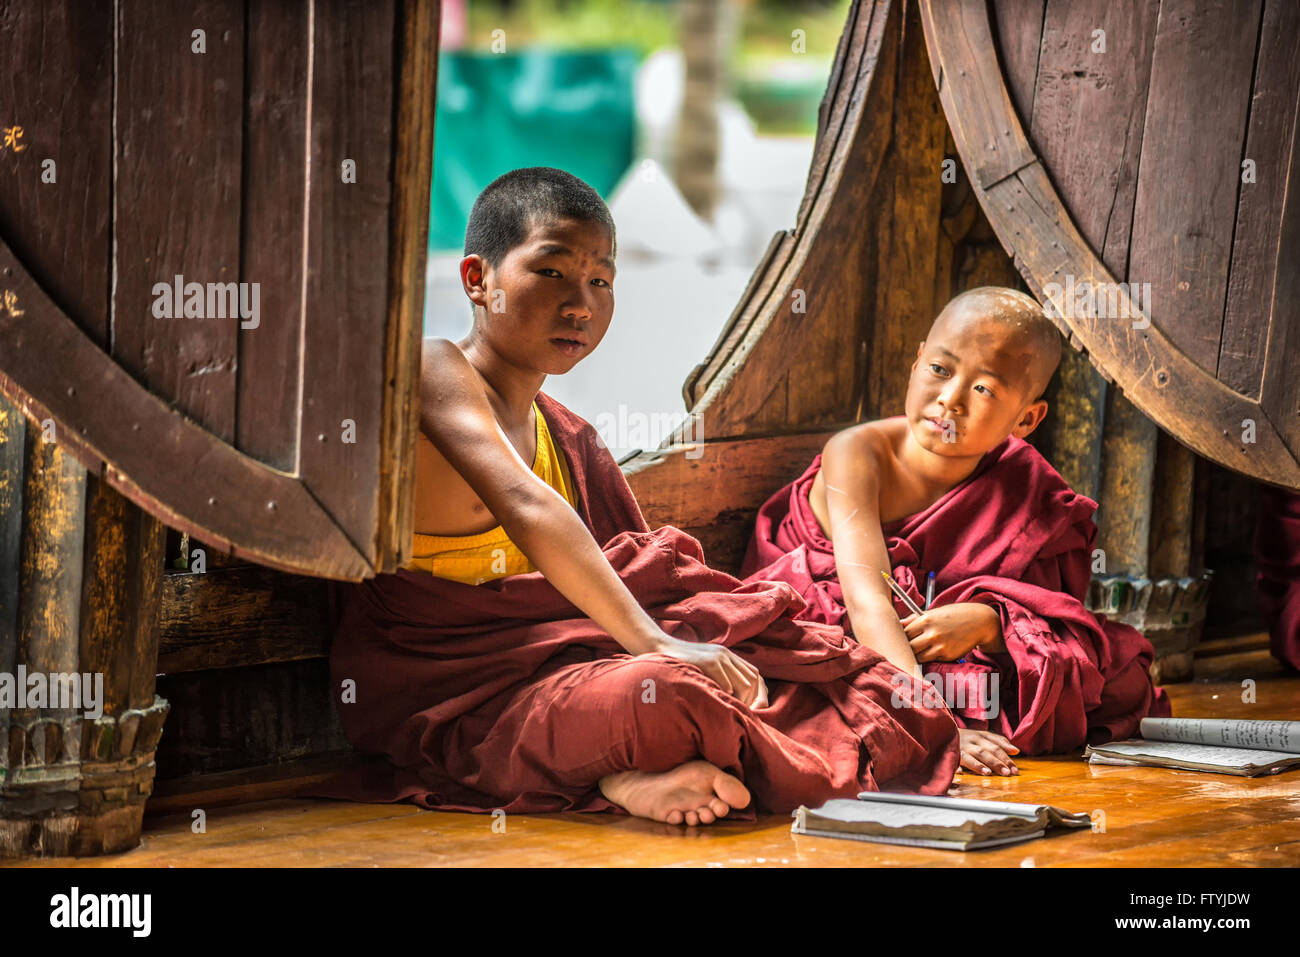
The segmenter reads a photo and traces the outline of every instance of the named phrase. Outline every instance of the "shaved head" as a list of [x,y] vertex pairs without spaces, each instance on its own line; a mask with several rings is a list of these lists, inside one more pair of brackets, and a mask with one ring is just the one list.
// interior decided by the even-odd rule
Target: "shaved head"
[[993,326],[1004,351],[1013,351],[1024,358],[1019,384],[1026,401],[1035,401],[1041,397],[1059,364],[1061,356],[1061,334],[1036,300],[1024,293],[1010,288],[985,286],[964,291],[950,301],[933,324],[929,336],[933,337],[939,330]]

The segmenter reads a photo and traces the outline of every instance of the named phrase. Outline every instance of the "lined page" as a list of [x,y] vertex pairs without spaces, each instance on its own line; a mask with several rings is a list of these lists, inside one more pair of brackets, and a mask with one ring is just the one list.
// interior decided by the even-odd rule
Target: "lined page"
[[1285,758],[1283,754],[1270,750],[1236,748],[1183,742],[1143,741],[1127,741],[1095,746],[1095,750],[1102,750],[1108,754],[1139,755],[1230,767],[1264,766]]
[[1168,741],[1281,752],[1300,755],[1300,721],[1231,719],[1164,718],[1145,718],[1141,720],[1140,733],[1144,739],[1154,741]]

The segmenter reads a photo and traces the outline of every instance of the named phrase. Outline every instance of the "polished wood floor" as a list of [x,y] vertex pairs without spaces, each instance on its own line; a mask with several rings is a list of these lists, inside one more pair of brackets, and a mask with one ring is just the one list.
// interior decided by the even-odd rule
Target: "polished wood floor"
[[[503,833],[494,832],[489,816],[425,811],[410,805],[369,805],[307,799],[282,799],[207,811],[207,833],[192,834],[188,812],[147,818],[140,848],[104,858],[27,861],[17,866],[129,867],[204,866],[871,866],[1300,866],[1300,772],[1255,779],[1161,769],[1091,768],[1076,755],[1022,760],[1018,778],[959,776],[951,793],[961,796],[1048,803],[1093,814],[1096,830],[1065,833],[1007,848],[965,853],[854,842],[791,834],[789,817],[769,816],[748,824],[717,824],[692,830],[606,814],[510,815]],[[1255,703],[1243,703],[1241,681],[1169,685],[1176,715],[1300,719],[1300,677],[1261,679]]]

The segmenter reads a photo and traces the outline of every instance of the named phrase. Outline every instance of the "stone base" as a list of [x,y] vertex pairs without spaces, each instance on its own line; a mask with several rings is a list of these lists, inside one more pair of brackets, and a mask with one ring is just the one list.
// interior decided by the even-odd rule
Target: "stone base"
[[140,845],[144,803],[134,805],[113,807],[97,815],[77,811],[69,813],[53,813],[35,818],[0,818],[0,860],[28,857],[92,856],[127,851]]
[[1161,656],[1158,652],[1150,670],[1153,683],[1157,685],[1187,681],[1193,680],[1193,663],[1194,655],[1190,652],[1179,652]]
[[155,773],[154,755],[169,704],[157,695],[151,707],[100,718],[40,718],[10,724],[8,747],[0,751],[0,860],[30,856],[88,856],[126,851],[139,845],[145,801],[152,792]]
[[1208,603],[1210,581],[1213,573],[1208,571],[1198,577],[1153,579],[1117,575],[1092,578],[1086,605],[1089,610],[1113,620],[1134,626],[1152,643],[1155,660],[1150,670],[1153,681],[1158,684],[1192,680],[1194,650],[1200,639]]

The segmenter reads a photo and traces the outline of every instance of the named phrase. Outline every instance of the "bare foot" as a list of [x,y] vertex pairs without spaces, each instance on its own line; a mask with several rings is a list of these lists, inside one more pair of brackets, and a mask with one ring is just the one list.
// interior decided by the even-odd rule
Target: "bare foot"
[[692,826],[711,823],[729,813],[732,807],[743,808],[749,804],[750,794],[741,781],[706,761],[698,760],[683,764],[670,771],[658,773],[627,771],[607,776],[599,781],[600,790],[608,800],[634,815],[675,825],[686,824]]

